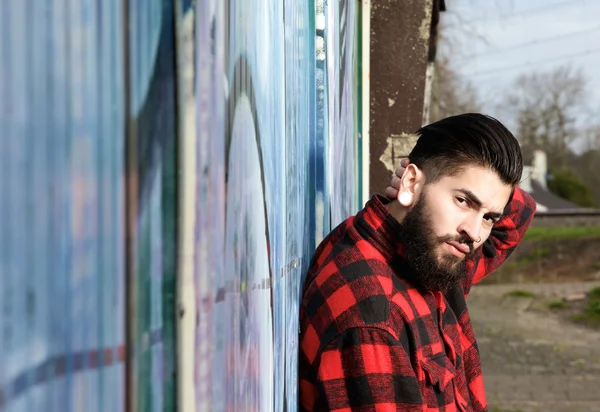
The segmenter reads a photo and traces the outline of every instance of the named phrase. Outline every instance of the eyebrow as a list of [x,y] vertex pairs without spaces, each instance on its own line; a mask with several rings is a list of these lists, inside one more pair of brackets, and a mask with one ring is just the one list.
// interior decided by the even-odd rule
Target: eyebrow
[[[456,189],[463,194],[473,203],[479,208],[481,208],[483,204],[483,202],[471,191],[467,189],[462,188],[460,189]],[[502,217],[504,213],[492,212],[487,212],[486,215],[493,218],[498,219]]]

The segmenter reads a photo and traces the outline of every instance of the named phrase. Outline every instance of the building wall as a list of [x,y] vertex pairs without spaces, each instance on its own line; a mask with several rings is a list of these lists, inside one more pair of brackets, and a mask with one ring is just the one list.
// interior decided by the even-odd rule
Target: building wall
[[77,2],[48,1],[33,7],[28,2],[7,2],[0,7],[0,57],[0,190],[2,194],[0,236],[0,411],[124,411],[127,396],[133,411],[173,410],[175,401],[174,302],[176,244],[175,149],[176,134],[173,2],[157,0],[125,3],[119,0],[89,0]]
[[[195,350],[194,386],[181,391],[179,399],[195,399],[196,410],[244,410],[269,411],[296,410],[298,330],[298,313],[302,282],[315,247],[332,228],[358,210],[358,89],[357,40],[358,2],[287,0],[276,2],[264,0],[222,2],[217,0],[203,0],[196,5],[197,52],[195,112],[196,136],[188,139],[196,144],[195,176],[186,176],[189,183],[183,186],[197,194],[186,196],[195,206],[194,259],[189,261],[186,283],[195,286],[194,303],[183,289],[180,294],[185,314],[181,321],[181,339],[193,339],[193,345],[180,342],[186,350]],[[195,326],[185,316],[197,317],[195,337],[185,331]]]
[[55,0],[33,7],[27,2],[9,2],[0,8],[0,191],[0,411],[98,411],[227,410],[296,410],[298,309],[302,283],[313,249],[333,227],[360,208],[359,70],[358,25],[361,4],[357,1],[245,0],[87,0],[73,3]]
[[414,134],[423,124],[427,117],[425,93],[429,90],[426,79],[431,42],[432,26],[438,21],[434,20],[441,6],[440,0],[412,1],[382,0],[372,2],[371,10],[370,55],[370,96],[369,100],[370,120],[369,140],[370,156],[370,193],[382,193],[389,184],[392,174],[400,159],[407,156],[416,142]]

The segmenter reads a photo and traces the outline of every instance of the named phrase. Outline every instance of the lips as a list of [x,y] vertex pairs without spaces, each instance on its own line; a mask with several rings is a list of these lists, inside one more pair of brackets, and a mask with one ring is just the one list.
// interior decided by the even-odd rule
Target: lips
[[470,250],[469,246],[463,243],[460,243],[453,241],[446,242],[460,252],[466,255],[467,254],[471,251]]

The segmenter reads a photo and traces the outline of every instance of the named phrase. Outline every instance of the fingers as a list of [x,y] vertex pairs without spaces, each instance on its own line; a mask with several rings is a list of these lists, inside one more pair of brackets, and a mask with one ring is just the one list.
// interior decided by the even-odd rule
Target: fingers
[[392,200],[397,198],[399,191],[396,189],[392,187],[387,187],[385,190],[385,195],[388,199],[392,199]]
[[393,188],[397,191],[401,190],[400,189],[401,183],[401,178],[397,176],[393,176],[390,184],[392,188]]
[[405,170],[409,163],[409,158],[402,158],[398,166],[395,171],[395,175],[393,176],[391,181],[390,186],[385,189],[385,196],[390,199],[396,199],[398,195],[400,189],[401,183],[401,178]]
[[408,158],[402,158],[400,161],[400,162],[395,171],[395,175],[401,178],[405,170],[409,163],[409,162]]
[[402,177],[403,174],[406,169],[402,166],[400,165],[396,168],[394,177],[398,177],[398,178]]

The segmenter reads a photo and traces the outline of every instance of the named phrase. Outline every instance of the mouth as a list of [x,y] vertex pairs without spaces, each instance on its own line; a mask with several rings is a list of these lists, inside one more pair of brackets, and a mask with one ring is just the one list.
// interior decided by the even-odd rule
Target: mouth
[[470,251],[470,249],[468,245],[461,243],[459,243],[454,241],[445,242],[449,250],[453,255],[458,257],[461,258],[465,257]]

